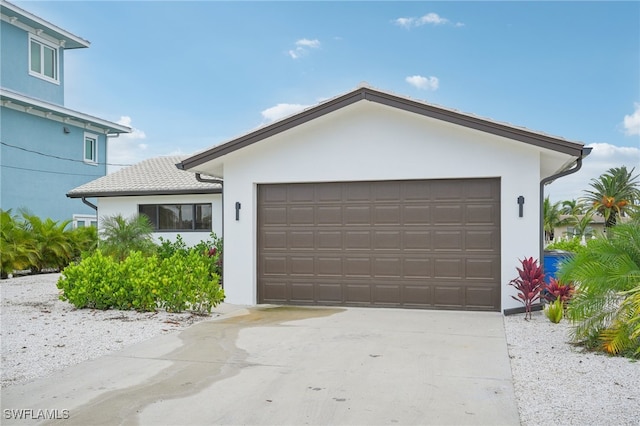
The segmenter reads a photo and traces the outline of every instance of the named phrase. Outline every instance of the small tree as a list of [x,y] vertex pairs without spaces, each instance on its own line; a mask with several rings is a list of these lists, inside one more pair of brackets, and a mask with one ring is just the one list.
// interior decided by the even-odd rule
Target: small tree
[[146,215],[138,215],[125,219],[121,214],[107,217],[102,219],[101,240],[99,244],[100,248],[103,252],[119,261],[125,260],[131,251],[138,251],[144,254],[151,254],[155,251],[156,247],[152,239],[153,227]]

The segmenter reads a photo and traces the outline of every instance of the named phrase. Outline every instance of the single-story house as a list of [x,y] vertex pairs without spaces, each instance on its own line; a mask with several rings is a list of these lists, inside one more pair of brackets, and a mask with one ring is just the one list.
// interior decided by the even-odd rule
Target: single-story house
[[66,194],[69,198],[81,198],[86,203],[90,204],[85,198],[97,197],[97,205],[92,206],[97,210],[99,230],[103,218],[119,214],[126,218],[140,214],[148,215],[155,229],[154,236],[157,242],[159,237],[173,241],[179,233],[187,245],[194,245],[201,241],[211,239],[210,235],[212,231],[218,236],[222,236],[222,184],[218,181],[201,177],[178,169],[175,165],[185,158],[184,156],[168,156],[149,159],[107,175],[73,189]]
[[541,205],[545,184],[578,170],[589,151],[584,144],[444,108],[372,88],[363,86],[182,160],[177,167],[186,171],[224,179],[224,274],[226,302],[241,304],[282,304],[391,307],[466,310],[510,311],[523,306],[510,297],[517,293],[508,283],[516,277],[520,259],[527,257],[539,258],[543,249]]

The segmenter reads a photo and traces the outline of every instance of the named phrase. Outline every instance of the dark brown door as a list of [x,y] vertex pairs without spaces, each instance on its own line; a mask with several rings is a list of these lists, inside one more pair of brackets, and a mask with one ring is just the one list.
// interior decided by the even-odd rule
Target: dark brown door
[[258,191],[258,302],[277,304],[366,306],[499,311],[500,304],[500,179],[453,179],[448,180],[312,183],[260,185]]

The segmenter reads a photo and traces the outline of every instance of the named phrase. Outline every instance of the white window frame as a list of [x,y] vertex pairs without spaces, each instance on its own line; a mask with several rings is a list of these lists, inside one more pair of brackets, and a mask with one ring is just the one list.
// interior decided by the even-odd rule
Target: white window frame
[[[96,134],[85,132],[83,138],[83,159],[86,164],[94,165],[98,165],[98,154],[99,140],[99,136]],[[87,158],[87,139],[93,139],[95,142],[93,148],[93,158]]]
[[73,214],[73,227],[74,229],[78,228],[79,222],[84,222],[84,226],[86,227],[91,226],[95,226],[97,229],[97,221],[98,219],[96,215],[77,214]]
[[[29,62],[29,73],[30,75],[55,84],[60,84],[59,78],[60,56],[59,47],[54,44],[32,34],[29,34],[28,52]],[[44,74],[43,70],[44,62],[44,49],[41,47],[46,47],[54,51],[54,79]],[[40,71],[34,71],[32,68],[31,57],[32,59],[32,43],[33,41],[41,46],[40,53]]]

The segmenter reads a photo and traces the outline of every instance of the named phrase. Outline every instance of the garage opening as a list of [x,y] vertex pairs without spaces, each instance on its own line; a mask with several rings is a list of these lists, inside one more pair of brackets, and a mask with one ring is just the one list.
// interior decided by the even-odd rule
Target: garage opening
[[276,304],[387,307],[500,311],[500,182],[498,178],[486,179],[466,179],[269,184],[258,185],[258,302]]

